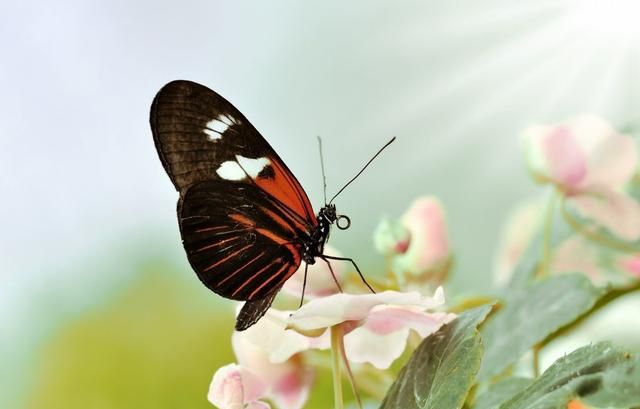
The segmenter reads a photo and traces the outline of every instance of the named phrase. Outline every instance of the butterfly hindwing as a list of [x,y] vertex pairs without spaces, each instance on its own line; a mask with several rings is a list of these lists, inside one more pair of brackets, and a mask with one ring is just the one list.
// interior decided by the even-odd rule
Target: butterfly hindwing
[[253,301],[247,301],[241,309],[237,317],[235,328],[238,331],[242,331],[248,328],[257,322],[261,318],[263,317],[271,305],[277,292],[277,290],[261,299]]
[[256,185],[295,212],[294,221],[302,225],[313,225],[317,223],[310,201],[298,181],[268,143],[238,109],[221,96],[208,88],[193,82],[180,80],[168,83],[157,94],[152,104],[150,120],[156,146],[164,167],[176,188],[182,195],[191,186],[199,182],[211,180],[225,180],[230,182]]
[[178,214],[181,236],[190,263],[202,282],[213,291],[225,297],[240,300],[257,300],[270,294],[274,288],[279,288],[297,269],[301,262],[301,249],[296,239],[305,237],[307,233],[290,220],[291,211],[256,186],[211,180],[198,183],[187,190],[179,205]]

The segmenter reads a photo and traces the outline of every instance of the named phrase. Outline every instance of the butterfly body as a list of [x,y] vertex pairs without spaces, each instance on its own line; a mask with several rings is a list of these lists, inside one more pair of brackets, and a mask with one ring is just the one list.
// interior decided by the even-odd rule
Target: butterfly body
[[191,81],[172,81],[160,90],[152,103],[150,121],[156,147],[163,166],[180,195],[177,210],[180,232],[189,263],[205,286],[223,297],[247,301],[237,317],[236,330],[246,329],[263,316],[280,288],[302,263],[314,264],[317,256],[322,256],[332,225],[340,220],[334,204],[324,205],[316,216],[305,192],[293,174],[267,142],[243,115],[234,106],[212,90]]
[[316,257],[323,255],[325,245],[328,240],[332,224],[338,219],[335,206],[334,204],[329,204],[321,208],[316,218],[319,224],[315,225],[309,235],[309,239],[303,243],[303,249],[302,253],[304,262],[311,265],[315,263]]

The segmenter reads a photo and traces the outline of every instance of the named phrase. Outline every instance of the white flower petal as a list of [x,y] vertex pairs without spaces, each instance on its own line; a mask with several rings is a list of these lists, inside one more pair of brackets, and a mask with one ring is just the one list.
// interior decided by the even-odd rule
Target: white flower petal
[[444,303],[444,293],[442,288],[438,288],[433,297],[425,297],[417,292],[411,292],[405,293],[393,291],[386,291],[381,293],[356,295],[343,293],[313,300],[306,304],[290,316],[289,325],[299,330],[304,331],[326,328],[347,321],[359,321],[365,318],[373,308],[379,305],[400,305],[417,307],[423,310],[439,306]]
[[272,308],[267,311],[264,317],[251,327],[242,332],[237,332],[233,334],[232,339],[237,356],[242,356],[247,353],[241,349],[243,348],[247,349],[247,344],[259,349],[268,356],[269,363],[283,363],[297,353],[312,348],[321,348],[326,345],[328,348],[329,341],[318,340],[304,336],[293,330],[285,329],[287,320],[291,311],[280,311]]
[[270,409],[271,407],[270,405],[264,402],[258,401],[254,402],[252,402],[245,407],[245,409]]
[[409,333],[409,329],[405,328],[385,335],[380,335],[374,334],[365,327],[358,327],[344,337],[345,353],[350,361],[356,363],[370,363],[377,368],[382,369],[388,368],[404,351]]
[[435,332],[443,325],[455,319],[455,314],[439,313],[428,313],[412,307],[404,306],[389,306],[381,305],[372,310],[363,324],[346,335],[344,339],[347,357],[352,361],[358,363],[370,363],[376,367],[382,369],[388,368],[394,360],[402,354],[406,346],[407,339],[411,330],[416,331],[423,338]]
[[608,229],[610,232],[624,240],[633,241],[640,238],[640,204],[632,198],[626,195],[607,189],[601,189],[597,192],[592,192],[571,197],[570,201],[578,210],[582,215],[592,220],[598,224]]
[[596,116],[583,115],[568,121],[568,125],[577,136],[580,144],[587,153],[588,161],[588,172],[583,185],[587,190],[591,187],[606,187],[614,189],[619,188],[633,176],[637,165],[637,151],[634,140],[629,136],[618,133],[609,123]]

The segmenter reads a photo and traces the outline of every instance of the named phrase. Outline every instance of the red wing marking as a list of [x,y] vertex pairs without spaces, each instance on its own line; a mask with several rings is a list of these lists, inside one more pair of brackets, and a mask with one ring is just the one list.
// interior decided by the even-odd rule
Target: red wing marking
[[292,210],[299,216],[305,220],[313,224],[317,223],[311,204],[306,194],[298,182],[292,176],[290,171],[284,167],[279,159],[270,157],[271,164],[273,167],[274,173],[273,177],[261,178],[259,177],[255,179],[256,184],[263,190]]
[[270,239],[278,244],[286,244],[290,242],[286,239],[281,237],[275,234],[271,231],[267,229],[257,228],[255,231],[266,237]]
[[220,230],[227,229],[228,231],[229,227],[225,225],[226,226],[219,226],[202,228],[194,230],[194,233],[201,233]]
[[281,272],[286,268],[291,268],[291,265],[287,264],[284,264],[279,270],[266,280],[257,288],[249,295],[248,299],[252,299],[255,295],[257,293],[268,284],[280,275]]
[[260,209],[264,212],[284,229],[289,231],[290,232],[295,234],[295,231],[292,229],[291,224],[279,216],[275,213],[265,207],[265,208]]
[[[246,286],[251,283],[251,281],[264,272],[264,271],[273,266],[274,263],[272,262],[255,273],[250,277],[239,287],[232,293],[232,296],[234,296],[239,292]],[[286,267],[286,263],[282,268],[275,273],[270,279],[269,277],[269,281],[278,274],[280,273],[280,271]],[[249,299],[251,298],[250,296]]]
[[243,251],[245,251],[249,246],[245,246],[240,249],[230,254],[226,257],[220,260],[204,269],[203,268],[203,272],[207,272],[231,258]]
[[[250,265],[261,257],[266,253],[262,252],[242,266],[238,268],[232,273],[230,274],[217,284],[217,286],[220,286],[230,279],[238,273],[241,272]],[[261,271],[265,269],[260,270]]]
[[228,215],[230,218],[246,226],[254,226],[256,222],[252,220],[241,214],[236,213]]

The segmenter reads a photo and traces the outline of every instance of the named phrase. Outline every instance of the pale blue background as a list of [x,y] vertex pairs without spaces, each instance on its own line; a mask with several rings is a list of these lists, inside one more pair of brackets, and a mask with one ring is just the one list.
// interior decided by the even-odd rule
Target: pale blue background
[[381,215],[399,216],[416,196],[434,194],[445,204],[456,263],[452,287],[471,292],[486,290],[491,283],[492,265],[502,220],[513,205],[540,190],[530,182],[523,165],[518,133],[531,122],[556,121],[584,111],[601,114],[621,128],[639,120],[638,50],[622,40],[586,35],[570,23],[572,1],[412,1],[400,2],[278,1],[260,2],[180,1],[65,1],[0,3],[0,363],[0,386],[0,396],[9,397],[28,376],[29,350],[65,316],[108,298],[111,290],[130,281],[131,257],[164,257],[189,272],[180,247],[175,216],[176,194],[157,159],[147,121],[149,105],[156,91],[166,82],[180,78],[198,81],[226,96],[253,122],[300,179],[317,209],[322,200],[320,171],[315,136],[323,136],[330,194],[351,177],[376,149],[394,134],[399,140],[337,201],[338,209],[352,217],[352,229],[332,234],[331,244],[355,259],[369,272],[381,271],[381,258],[372,251],[371,234]]

